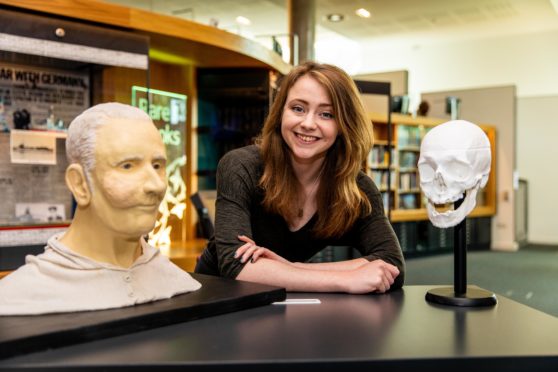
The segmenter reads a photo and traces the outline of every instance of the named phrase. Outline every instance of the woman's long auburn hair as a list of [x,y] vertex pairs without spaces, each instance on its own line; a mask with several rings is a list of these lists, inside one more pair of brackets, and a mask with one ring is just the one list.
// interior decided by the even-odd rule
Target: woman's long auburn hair
[[307,62],[296,67],[283,78],[278,91],[257,141],[264,163],[264,170],[259,184],[265,193],[263,205],[266,210],[280,215],[290,222],[294,219],[298,210],[298,191],[301,186],[293,171],[291,160],[291,151],[282,137],[281,130],[282,117],[289,91],[299,78],[307,75],[313,78],[323,86],[328,93],[333,106],[333,114],[338,126],[338,137],[327,152],[322,171],[320,185],[316,194],[318,219],[313,231],[316,237],[325,238],[338,237],[347,232],[359,217],[371,213],[372,207],[367,197],[357,186],[357,177],[373,145],[373,136],[372,123],[367,117],[357,88],[353,80],[342,70],[336,66],[311,62]]

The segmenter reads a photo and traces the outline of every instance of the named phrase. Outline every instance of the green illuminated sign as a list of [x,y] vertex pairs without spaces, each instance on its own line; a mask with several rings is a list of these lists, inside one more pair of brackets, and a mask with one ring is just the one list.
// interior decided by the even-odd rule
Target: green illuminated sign
[[168,146],[181,146],[185,135],[186,115],[186,104],[187,96],[185,95],[153,89],[148,89],[144,87],[132,86],[132,105],[137,107],[148,113],[160,131],[164,143]]
[[[167,160],[167,165],[166,169],[168,186],[165,197],[159,208],[160,215],[154,229],[149,235],[149,243],[157,247],[168,249],[171,244],[171,231],[174,226],[180,225],[179,221],[183,219],[186,206],[186,186],[183,175],[183,169],[186,163],[185,148],[184,142],[186,130],[186,104],[187,96],[143,87],[132,86],[132,105],[141,109],[149,114],[159,131],[166,146]],[[177,233],[180,234],[180,228]]]

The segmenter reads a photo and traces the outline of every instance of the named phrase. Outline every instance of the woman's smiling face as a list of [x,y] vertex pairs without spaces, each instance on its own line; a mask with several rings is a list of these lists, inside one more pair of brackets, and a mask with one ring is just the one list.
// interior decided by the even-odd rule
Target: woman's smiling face
[[299,78],[291,88],[288,93],[282,116],[281,131],[282,136],[290,149],[294,161],[300,163],[308,163],[324,158],[327,151],[334,143],[338,134],[338,127],[331,100],[327,91],[317,80],[306,75]]

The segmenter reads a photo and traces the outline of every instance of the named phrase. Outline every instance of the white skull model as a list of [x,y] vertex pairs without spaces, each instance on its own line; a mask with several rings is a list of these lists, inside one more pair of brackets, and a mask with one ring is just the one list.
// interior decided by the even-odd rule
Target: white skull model
[[[421,188],[428,200],[427,205],[427,211],[430,219],[434,226],[441,228],[454,226],[461,222],[475,207],[477,191],[487,183],[491,165],[491,152],[490,143],[484,131],[475,124],[462,120],[453,120],[437,126],[430,130],[422,140],[418,165]],[[436,206],[455,202],[466,196],[459,208],[442,212],[436,211]]]

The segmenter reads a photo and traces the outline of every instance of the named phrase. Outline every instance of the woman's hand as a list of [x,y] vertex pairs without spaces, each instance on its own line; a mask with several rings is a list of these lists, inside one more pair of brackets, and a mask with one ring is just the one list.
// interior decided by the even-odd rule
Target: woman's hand
[[239,259],[243,263],[247,262],[249,259],[253,264],[258,258],[262,257],[281,262],[286,263],[290,263],[289,261],[278,255],[272,251],[266,248],[258,246],[256,244],[253,240],[248,237],[243,235],[239,235],[238,239],[246,243],[238,248],[235,253],[235,258]]
[[372,292],[383,293],[388,291],[396,278],[399,274],[399,269],[395,266],[385,262],[385,261],[378,259],[377,260],[371,261],[349,272],[347,278],[347,286],[346,291],[350,293],[367,293]]

